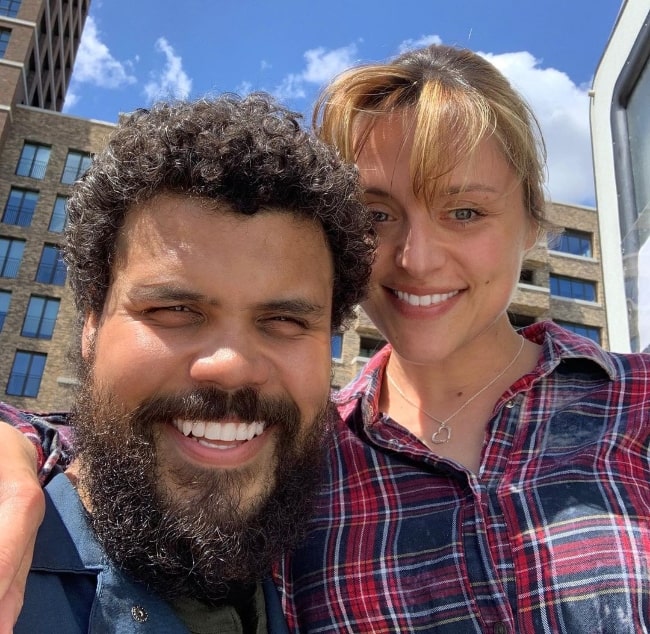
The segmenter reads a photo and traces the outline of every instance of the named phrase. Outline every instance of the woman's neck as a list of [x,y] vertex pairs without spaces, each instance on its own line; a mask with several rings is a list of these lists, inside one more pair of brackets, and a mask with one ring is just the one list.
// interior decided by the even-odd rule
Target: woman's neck
[[447,358],[426,364],[409,362],[394,351],[389,359],[380,397],[380,408],[416,436],[436,454],[456,460],[471,470],[478,469],[485,433],[485,426],[490,419],[496,403],[505,390],[519,378],[535,368],[539,354],[539,346],[526,340],[511,329],[504,337],[495,337],[491,346],[476,342],[466,350],[459,350]]

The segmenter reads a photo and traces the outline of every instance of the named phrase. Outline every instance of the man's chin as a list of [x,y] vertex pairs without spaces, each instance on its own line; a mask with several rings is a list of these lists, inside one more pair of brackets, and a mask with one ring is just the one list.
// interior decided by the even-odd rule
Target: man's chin
[[158,469],[157,490],[159,499],[172,512],[181,516],[192,515],[202,508],[209,514],[216,525],[242,524],[259,513],[274,493],[276,483],[277,462],[274,454],[263,464],[255,463],[233,468],[208,467],[185,461],[178,457],[174,460],[161,460]]
[[226,501],[228,517],[234,516],[243,521],[257,513],[273,493],[278,469],[278,437],[272,429],[253,440],[238,443],[230,448],[212,448],[201,445],[198,450],[193,449],[199,443],[182,435],[169,425],[165,425],[156,439],[156,453],[158,457],[157,480],[161,497],[170,507],[183,508],[185,512],[203,502],[206,494],[211,498],[211,502],[219,506]]

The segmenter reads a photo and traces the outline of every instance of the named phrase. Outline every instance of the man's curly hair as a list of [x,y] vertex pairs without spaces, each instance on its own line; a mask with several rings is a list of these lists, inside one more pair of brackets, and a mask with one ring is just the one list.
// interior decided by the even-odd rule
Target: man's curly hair
[[274,208],[316,221],[326,236],[334,266],[332,329],[338,329],[351,317],[353,309],[363,298],[369,276],[374,244],[368,215],[361,202],[356,169],[342,161],[336,152],[301,127],[299,115],[281,106],[268,95],[257,93],[244,98],[228,95],[194,101],[164,102],[123,117],[85,175],[76,183],[68,203],[69,216],[64,253],[77,308],[81,315],[102,312],[111,279],[111,268],[115,256],[117,235],[130,209],[162,193],[184,194],[214,200],[232,211],[248,215]]

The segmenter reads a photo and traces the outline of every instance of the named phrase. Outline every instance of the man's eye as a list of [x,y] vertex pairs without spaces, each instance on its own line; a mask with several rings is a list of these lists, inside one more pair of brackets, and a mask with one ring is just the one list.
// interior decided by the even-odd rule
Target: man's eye
[[277,322],[290,324],[291,325],[296,325],[301,327],[305,327],[306,323],[304,320],[289,316],[285,315],[281,315],[272,318],[272,320]]

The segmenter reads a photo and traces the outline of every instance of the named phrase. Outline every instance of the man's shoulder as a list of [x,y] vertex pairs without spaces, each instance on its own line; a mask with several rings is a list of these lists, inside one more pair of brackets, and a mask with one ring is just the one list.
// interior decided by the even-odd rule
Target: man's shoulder
[[[45,517],[37,534],[32,564],[26,586],[24,604],[13,634],[37,634],[41,632],[63,631],[72,633],[87,631],[91,612],[96,597],[97,577],[101,569],[101,563],[86,561],[87,549],[85,543],[92,533],[86,523],[82,505],[76,492],[64,474],[58,474],[45,489],[46,503]],[[95,555],[101,552],[95,541]]]
[[142,584],[132,581],[109,563],[88,522],[87,515],[76,491],[66,476],[60,473],[46,487],[46,508],[45,517],[37,536],[33,561],[27,581],[24,606],[13,634],[49,634],[60,631],[73,634],[91,630],[123,632],[134,631],[140,623],[147,623],[151,631],[187,633],[187,629],[178,619],[169,605],[148,591]]

